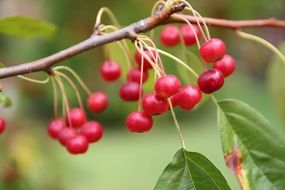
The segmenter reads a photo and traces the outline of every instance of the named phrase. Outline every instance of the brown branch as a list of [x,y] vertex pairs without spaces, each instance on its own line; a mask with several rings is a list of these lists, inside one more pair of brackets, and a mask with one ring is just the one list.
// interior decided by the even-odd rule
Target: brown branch
[[[134,33],[141,33],[149,31],[158,26],[163,24],[170,23],[174,23],[183,22],[174,13],[180,12],[184,9],[185,5],[183,4],[179,4],[169,10],[165,9],[157,14],[144,19],[132,24],[117,31],[110,33],[102,35],[93,35],[89,38],[73,46],[52,55],[32,62],[21,64],[16,66],[12,66],[0,69],[0,79],[7,78],[19,75],[40,71],[44,71],[49,72],[51,67],[56,64],[60,62],[83,52],[93,48],[101,46],[105,44],[124,39],[129,39],[133,40]],[[285,21],[275,20],[277,19],[253,20],[244,20],[238,21],[228,20],[209,18],[202,18],[206,23],[212,26],[234,29],[260,27],[268,27],[285,28]],[[193,16],[185,16],[189,21],[193,23],[197,23],[197,21]],[[200,23],[201,18],[197,20],[199,21]]]

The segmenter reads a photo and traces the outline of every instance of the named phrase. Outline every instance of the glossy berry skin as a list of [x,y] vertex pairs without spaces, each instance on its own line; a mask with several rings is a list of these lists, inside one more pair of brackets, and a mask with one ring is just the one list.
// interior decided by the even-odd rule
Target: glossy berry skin
[[201,74],[198,79],[198,83],[200,90],[206,94],[210,94],[218,90],[223,86],[224,82],[224,77],[221,71],[220,71],[216,69],[211,69]]
[[68,140],[69,139],[77,135],[77,131],[75,129],[70,127],[67,127],[63,129],[58,133],[58,139],[60,143],[64,146],[66,145],[66,143]]
[[61,119],[55,119],[50,122],[47,130],[50,137],[54,139],[57,139],[58,137],[59,132],[63,130],[65,126],[65,124],[63,120]]
[[179,80],[176,76],[172,75],[165,75],[158,79],[155,83],[155,91],[157,95],[163,98],[167,98],[173,95],[179,91],[181,84]]
[[177,94],[178,98],[178,104],[182,109],[187,110],[191,110],[199,103],[202,98],[202,94],[200,89],[196,86],[190,84],[181,89]]
[[235,71],[236,67],[236,63],[234,59],[229,55],[225,55],[223,58],[217,61],[213,64],[213,68],[219,70],[223,73],[224,77],[226,77],[230,75]]
[[[135,56],[135,60],[139,67],[140,70],[142,63],[142,56],[140,52],[138,51],[136,51]],[[151,69],[152,69],[152,65],[150,63],[144,56],[143,58],[143,70],[145,71]],[[145,50],[144,52],[146,53],[147,57],[154,62],[155,62],[155,59],[156,55],[155,51],[149,51]]]
[[80,154],[84,153],[88,150],[88,146],[89,144],[87,138],[83,135],[78,134],[78,135],[75,136],[69,139],[66,144],[66,147],[69,153],[74,154]]
[[119,91],[120,98],[125,101],[137,101],[139,99],[140,89],[140,85],[138,83],[134,82],[129,82],[127,83],[122,85]]
[[145,96],[144,97],[142,101],[142,105],[144,112],[150,115],[156,115],[161,114],[168,111],[169,108],[167,99],[163,98],[162,98],[154,93],[151,93]]
[[82,126],[80,133],[81,134],[85,136],[88,140],[90,143],[99,141],[102,138],[103,134],[103,129],[100,123],[95,121],[90,121],[86,123]]
[[[140,84],[141,76],[141,70],[137,68],[133,68],[135,69],[132,69],[128,72],[127,79],[128,82],[135,82]],[[147,71],[143,71],[142,78],[142,83],[143,83],[148,79],[148,75]]]
[[196,33],[197,38],[200,39],[201,35],[201,33],[199,27],[196,25],[192,25],[192,27],[187,24],[186,24],[181,27],[181,32],[183,39],[184,43],[186,46],[190,46],[196,44],[196,40],[195,35]]
[[87,101],[87,105],[90,111],[94,113],[99,113],[105,110],[108,106],[109,102],[108,98],[104,93],[100,92],[97,92],[93,93],[89,96]]
[[147,114],[143,112],[131,112],[133,113],[129,114],[126,120],[126,126],[128,130],[132,132],[141,133],[149,131],[152,127],[153,123],[153,121],[152,117]]
[[161,43],[165,45],[165,46],[172,47],[178,44],[180,41],[179,31],[177,27],[173,25],[169,25],[171,26],[167,26],[161,31],[160,38]]
[[6,121],[2,118],[0,118],[0,134],[1,134],[5,131],[6,127]]
[[101,75],[105,81],[114,81],[118,79],[119,79],[119,78],[121,74],[121,67],[117,62],[113,61],[106,61],[102,63],[100,67],[100,71]]
[[201,58],[208,63],[212,63],[222,58],[226,53],[226,46],[223,41],[217,38],[213,38],[209,40],[201,46],[199,51],[200,53]]
[[[66,116],[66,125],[69,126],[75,127],[79,127],[85,123],[87,119],[86,118],[86,114],[84,110],[80,108],[72,108],[74,109],[70,109],[68,116]],[[71,126],[70,124],[69,122],[71,122]]]

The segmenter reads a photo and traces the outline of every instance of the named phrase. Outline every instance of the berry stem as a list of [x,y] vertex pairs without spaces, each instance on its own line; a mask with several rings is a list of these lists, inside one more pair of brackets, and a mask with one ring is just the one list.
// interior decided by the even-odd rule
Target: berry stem
[[104,7],[100,9],[97,15],[96,20],[94,27],[95,30],[97,26],[98,27],[101,23],[101,20],[104,13],[106,13],[108,17],[109,17],[111,21],[115,26],[120,27],[120,25],[117,19],[113,13],[109,8],[105,7]]
[[[158,7],[159,9],[159,6],[162,6],[162,8],[166,6],[166,2],[162,0],[160,0],[156,2],[152,8],[151,15],[151,16],[155,14]],[[150,38],[153,39],[154,35],[154,30],[151,30],[150,33]]]
[[42,84],[47,84],[49,82],[50,78],[49,76],[47,79],[43,80],[31,79],[33,78],[26,77],[22,75],[17,75],[18,78],[28,81],[33,83]]
[[58,118],[58,90],[56,85],[56,81],[55,81],[54,77],[51,77],[52,84],[53,88],[54,104],[54,118]]
[[81,86],[84,91],[85,89],[86,94],[89,95],[93,92],[87,87],[87,86],[84,82],[75,71],[68,67],[64,66],[58,66],[53,69],[57,71],[60,70],[65,70],[71,73],[78,82]]
[[273,45],[269,42],[257,36],[243,32],[239,31],[241,30],[236,30],[237,35],[242,38],[248,40],[254,41],[261,44],[262,45],[270,49],[276,56],[280,58],[283,64],[285,64],[285,56]]
[[81,109],[83,109],[83,105],[81,97],[79,92],[76,86],[72,80],[66,75],[60,72],[56,71],[56,73],[67,81],[74,91],[77,97],[78,102]]
[[179,136],[181,145],[183,149],[187,149],[186,148],[184,140],[180,126],[177,119],[176,115],[174,111],[173,106],[170,99],[168,99],[168,101],[170,108],[171,112],[174,122],[176,128]]

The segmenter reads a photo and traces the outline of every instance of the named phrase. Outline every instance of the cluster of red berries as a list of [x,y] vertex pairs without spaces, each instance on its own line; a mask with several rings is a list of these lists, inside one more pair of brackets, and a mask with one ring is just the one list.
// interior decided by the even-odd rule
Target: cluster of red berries
[[[85,153],[88,149],[89,143],[93,143],[98,141],[102,138],[104,130],[102,126],[99,122],[95,121],[87,121],[86,113],[83,109],[79,108],[73,108],[69,110],[69,111],[65,118],[66,119],[55,119],[51,121],[48,127],[48,133],[51,138],[56,139],[72,154],[80,154]],[[98,113],[103,111],[107,108],[108,104],[108,98],[104,93],[100,92],[95,92],[90,95],[87,101],[87,105],[90,111],[94,113]]]
[[6,127],[6,123],[5,119],[1,118],[0,119],[0,134],[1,134],[5,131]]

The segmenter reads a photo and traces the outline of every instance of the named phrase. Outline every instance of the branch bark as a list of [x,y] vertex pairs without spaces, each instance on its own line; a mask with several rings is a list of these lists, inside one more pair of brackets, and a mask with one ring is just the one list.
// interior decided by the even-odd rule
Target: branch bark
[[[165,9],[155,15],[153,15],[114,32],[102,35],[93,35],[89,38],[77,44],[59,52],[44,58],[30,62],[14,66],[7,67],[0,70],[0,79],[41,71],[45,71],[49,73],[52,66],[60,62],[69,58],[77,55],[83,52],[91,49],[97,47],[116,41],[124,39],[129,39],[133,40],[134,33],[143,33],[151,30],[160,25],[171,23],[179,23],[183,21],[177,17],[178,12],[180,12],[185,8],[185,4],[180,4],[175,6],[171,9]],[[285,21],[278,20],[274,19],[254,20],[243,20],[237,21],[220,19],[210,18],[202,18],[208,25],[226,28],[231,29],[252,28],[257,27],[266,27],[285,28]],[[194,16],[185,16],[191,23],[198,23]],[[197,21],[200,22],[201,18]]]

